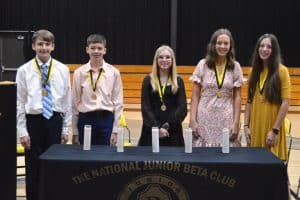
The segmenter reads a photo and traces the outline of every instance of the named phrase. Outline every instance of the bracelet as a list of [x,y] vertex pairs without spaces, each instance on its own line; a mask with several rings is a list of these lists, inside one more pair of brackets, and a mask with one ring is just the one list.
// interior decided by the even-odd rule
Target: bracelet
[[272,132],[276,135],[278,135],[279,131],[280,130],[276,128],[272,128]]

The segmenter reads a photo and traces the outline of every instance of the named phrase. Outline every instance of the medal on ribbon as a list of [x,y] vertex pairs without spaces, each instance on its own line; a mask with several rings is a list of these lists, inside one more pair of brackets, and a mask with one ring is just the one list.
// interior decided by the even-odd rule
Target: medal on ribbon
[[167,109],[166,105],[164,104],[161,105],[161,110],[164,111],[168,110]]
[[223,65],[221,70],[219,71],[218,67],[215,64],[215,69],[214,67],[215,71],[216,80],[218,87],[218,91],[216,92],[216,96],[219,98],[221,98],[223,95],[221,91],[219,90],[222,88],[225,76],[227,65],[227,59],[226,59]]
[[166,82],[166,84],[165,82],[163,86],[161,86],[161,83],[159,78],[156,82],[158,88],[158,92],[159,94],[160,100],[162,104],[160,108],[161,108],[161,111],[165,111],[167,110],[167,106],[165,104],[163,99],[165,92],[167,84],[168,80],[169,82],[169,77]]
[[218,98],[221,98],[222,96],[222,92],[218,91],[217,90],[216,94]]
[[95,100],[97,99],[97,96],[94,92],[91,96],[92,99]]
[[42,90],[42,96],[48,96],[48,92],[44,87]]
[[266,82],[266,81],[268,74],[268,69],[266,66],[260,74],[259,82],[258,84],[260,96],[260,102],[263,103],[265,102],[265,98],[263,93]]
[[260,102],[263,103],[265,102],[265,99],[263,95],[260,95]]
[[35,67],[39,73],[41,77],[41,81],[42,85],[41,83],[42,88],[40,89],[42,89],[41,94],[42,92],[42,96],[48,96],[48,92],[45,87],[46,87],[46,86],[51,78],[53,69],[53,62],[51,58],[50,64],[47,75],[45,79],[43,79],[41,65],[40,67],[37,60],[35,57],[35,61],[34,63]]
[[90,81],[92,88],[93,92],[91,96],[91,99],[95,100],[97,99],[96,90],[97,85],[98,81],[102,78],[103,70],[103,68],[101,68],[99,73],[94,83],[93,77],[92,70],[89,71],[89,75]]

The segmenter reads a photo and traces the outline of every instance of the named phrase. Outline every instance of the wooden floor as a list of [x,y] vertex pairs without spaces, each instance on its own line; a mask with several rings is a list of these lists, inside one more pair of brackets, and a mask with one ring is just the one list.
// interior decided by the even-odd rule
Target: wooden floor
[[295,191],[297,191],[297,188],[300,183],[299,181],[300,175],[300,122],[300,114],[288,114],[288,116],[292,123],[292,127],[291,134],[294,139],[289,159],[288,166],[288,173],[291,186],[291,188]]
[[[295,191],[297,190],[298,182],[300,175],[300,139],[297,140],[297,138],[300,138],[300,113],[296,114],[288,114],[288,118],[291,120],[292,126],[291,134],[294,137],[295,145],[292,146],[289,163],[288,164],[288,171],[291,188]],[[127,125],[130,131],[130,140],[131,138],[130,145],[136,145],[140,136],[142,121],[141,113],[134,111],[126,111],[125,113]],[[17,196],[25,196],[25,182],[24,177],[18,177],[17,180]],[[183,124],[183,128],[188,127],[188,122],[189,116],[187,116]],[[18,163],[20,164],[24,162],[24,158],[18,158]],[[24,200],[27,198],[21,197],[17,197],[17,200]],[[127,133],[127,135],[125,136],[127,143],[129,138]],[[22,170],[18,172],[22,174]],[[243,114],[240,118],[243,119]],[[241,129],[241,133],[243,132]]]

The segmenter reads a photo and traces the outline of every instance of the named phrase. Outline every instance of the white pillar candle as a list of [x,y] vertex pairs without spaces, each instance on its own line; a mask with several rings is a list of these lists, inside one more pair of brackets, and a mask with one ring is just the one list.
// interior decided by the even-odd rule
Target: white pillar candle
[[185,131],[185,153],[192,153],[192,129],[190,128],[186,128]]
[[228,153],[230,152],[230,148],[229,135],[229,130],[228,128],[224,128],[222,131],[222,153]]
[[158,127],[152,127],[152,152],[157,153],[159,152],[159,131]]
[[117,131],[118,131],[117,140],[117,152],[124,152],[124,129],[123,127],[119,127]]
[[84,137],[83,150],[90,150],[91,148],[91,129],[92,129],[91,125],[85,125],[84,128]]

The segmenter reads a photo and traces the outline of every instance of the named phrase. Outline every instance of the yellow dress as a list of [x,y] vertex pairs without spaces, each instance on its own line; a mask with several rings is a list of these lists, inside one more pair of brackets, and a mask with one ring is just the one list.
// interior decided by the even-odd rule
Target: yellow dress
[[[279,104],[274,104],[270,103],[265,100],[262,102],[259,91],[258,86],[255,91],[255,94],[251,105],[250,118],[251,142],[251,147],[264,147],[268,148],[266,145],[266,139],[268,132],[272,129],[281,105]],[[286,132],[285,132],[283,124],[280,128],[277,140],[274,146],[270,148],[270,151],[274,153],[278,157],[283,160],[287,160]],[[281,83],[281,99],[290,99],[290,80],[289,73],[287,67],[280,65],[279,70],[279,75]]]

